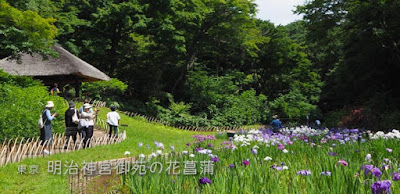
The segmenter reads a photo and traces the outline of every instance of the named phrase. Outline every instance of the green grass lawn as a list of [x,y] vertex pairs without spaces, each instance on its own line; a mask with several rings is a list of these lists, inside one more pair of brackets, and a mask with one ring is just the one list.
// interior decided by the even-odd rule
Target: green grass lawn
[[[127,131],[127,139],[118,144],[102,146],[68,153],[51,155],[43,158],[26,159],[18,163],[15,163],[0,167],[0,193],[69,193],[69,188],[68,175],[55,175],[47,173],[47,167],[48,161],[57,161],[68,162],[74,161],[81,167],[84,161],[100,161],[125,157],[123,152],[129,151],[133,157],[142,154],[151,154],[152,151],[155,151],[153,140],[164,143],[166,153],[171,145],[175,145],[175,150],[180,151],[185,150],[185,144],[193,141],[192,135],[199,134],[215,134],[213,133],[196,132],[179,130],[171,127],[167,127],[159,124],[150,123],[139,117],[132,118],[121,114],[121,124],[128,124]],[[18,165],[26,165],[29,172],[29,165],[39,165],[39,173],[34,175],[24,175],[18,174]],[[100,108],[99,117],[105,119],[106,114],[110,109]],[[143,142],[143,147],[138,147],[139,142]],[[150,148],[146,148],[146,144],[150,144]],[[218,139],[218,142],[223,141]]]

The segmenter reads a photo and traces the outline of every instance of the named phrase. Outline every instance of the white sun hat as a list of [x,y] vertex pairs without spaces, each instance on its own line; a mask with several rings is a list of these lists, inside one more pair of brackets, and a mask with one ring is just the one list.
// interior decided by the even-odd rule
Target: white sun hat
[[53,101],[47,101],[47,103],[45,107],[47,108],[51,108],[55,106],[54,105]]
[[91,108],[91,105],[87,103],[86,102],[83,106],[84,109],[88,109]]

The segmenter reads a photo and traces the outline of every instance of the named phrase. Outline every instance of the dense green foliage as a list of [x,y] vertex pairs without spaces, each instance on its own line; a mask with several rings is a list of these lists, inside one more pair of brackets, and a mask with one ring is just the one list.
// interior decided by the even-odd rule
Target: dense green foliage
[[108,81],[90,82],[82,84],[82,91],[83,95],[91,99],[96,100],[101,100],[107,103],[108,105],[113,104],[118,106],[118,102],[116,101],[121,101],[122,98],[128,86],[124,83],[117,79],[113,78],[112,78]]
[[59,117],[52,121],[53,127],[53,132],[64,132],[64,113],[67,107],[65,100],[59,97],[50,97],[46,87],[42,86],[41,83],[32,79],[27,77],[11,76],[0,70],[0,138],[0,142],[6,139],[9,139],[17,137],[26,137],[24,138],[38,137],[40,132],[37,126],[37,122],[41,113],[47,101],[52,100],[55,105],[53,112],[59,113]]
[[54,53],[49,47],[54,44],[54,39],[57,33],[57,28],[52,24],[56,21],[52,18],[43,18],[36,12],[31,10],[21,11],[11,6],[4,0],[0,0],[0,59],[10,56],[18,58],[21,53],[39,53],[45,56]]
[[[112,99],[105,94],[93,92],[88,96],[107,101],[119,101],[121,108],[160,117],[176,124],[195,125],[240,125],[266,122],[272,114],[280,114],[284,117],[303,119],[315,106],[319,99],[321,82],[317,73],[313,71],[313,64],[308,60],[303,47],[291,39],[285,27],[276,27],[271,23],[254,18],[256,5],[251,0],[227,1],[176,1],[155,1],[150,4],[133,0],[125,1],[103,0],[84,3],[72,1],[55,2],[56,11],[43,11],[42,15],[50,14],[58,19],[57,26],[61,33],[58,38],[63,45],[97,67],[122,81],[129,86],[120,99]],[[303,111],[292,109],[281,109],[276,101],[271,111],[266,100],[273,101],[278,98],[285,99],[294,92],[300,97],[302,106],[311,107]],[[62,16],[73,14],[69,21]],[[42,2],[35,4],[40,7],[47,4]]]
[[391,0],[361,1],[352,1],[314,0],[298,8],[298,12],[304,14],[305,21],[292,26],[293,29],[305,28],[304,35],[295,37],[307,45],[311,61],[316,64],[325,84],[321,97],[320,108],[325,112],[343,109],[350,113],[354,110],[362,108],[363,119],[358,123],[358,127],[366,127],[376,129],[382,128],[387,129],[399,127],[396,116],[400,107],[400,89],[397,83],[400,70],[400,51],[399,47],[400,39],[400,15],[398,11],[400,7],[400,2]]
[[234,73],[224,76],[207,76],[207,72],[203,71],[191,73],[188,80],[188,86],[191,94],[199,94],[197,95],[191,95],[190,105],[183,102],[175,103],[171,95],[169,95],[170,105],[168,109],[164,109],[158,104],[158,108],[160,111],[160,117],[171,122],[179,125],[200,126],[236,126],[245,124],[246,125],[257,123],[265,118],[267,112],[266,112],[265,96],[261,94],[257,95],[255,90],[244,90],[240,87],[240,83],[245,81],[242,73]]

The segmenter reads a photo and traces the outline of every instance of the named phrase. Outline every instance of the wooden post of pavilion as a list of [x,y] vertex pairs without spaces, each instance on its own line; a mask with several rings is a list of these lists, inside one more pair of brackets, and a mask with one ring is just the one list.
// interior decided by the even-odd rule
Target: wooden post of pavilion
[[75,96],[76,98],[80,98],[81,96],[81,82],[77,81],[76,82],[74,85],[75,85]]

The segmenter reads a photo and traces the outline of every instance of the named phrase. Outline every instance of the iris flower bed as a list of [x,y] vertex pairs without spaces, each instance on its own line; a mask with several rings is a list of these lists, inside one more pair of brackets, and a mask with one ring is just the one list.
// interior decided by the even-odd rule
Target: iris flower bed
[[[317,130],[306,127],[299,127],[290,129],[283,129],[278,133],[273,133],[267,129],[252,130],[228,139],[219,145],[215,145],[215,136],[194,135],[193,142],[188,142],[185,150],[175,150],[173,145],[164,145],[160,142],[155,141],[153,145],[138,145],[140,149],[151,149],[155,152],[148,156],[140,155],[137,164],[132,164],[122,177],[120,190],[136,193],[285,193],[400,193],[400,171],[399,167],[400,150],[400,140],[397,135],[399,131],[394,130],[390,133],[362,131],[357,129],[345,129]],[[212,166],[212,174],[208,167]],[[192,174],[184,174],[190,170]],[[138,168],[141,164],[143,169]]]

